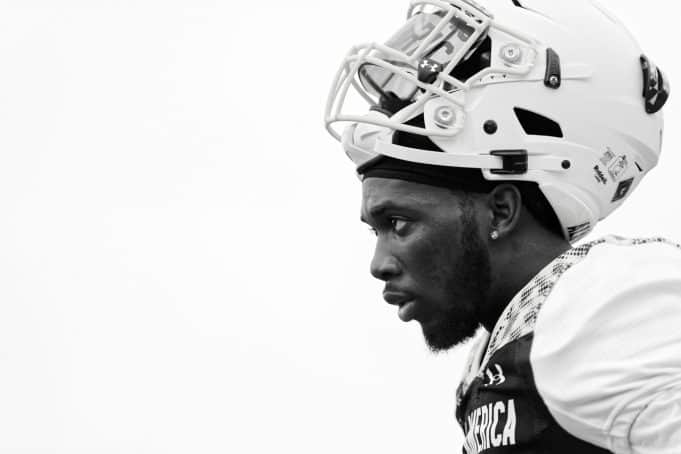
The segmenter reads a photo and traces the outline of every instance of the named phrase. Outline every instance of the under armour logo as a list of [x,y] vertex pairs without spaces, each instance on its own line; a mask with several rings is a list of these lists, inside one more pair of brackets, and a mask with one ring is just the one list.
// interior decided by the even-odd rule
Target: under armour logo
[[431,64],[426,60],[424,60],[420,65],[420,67],[424,69],[426,68],[430,68],[431,71],[436,71],[439,69],[439,65],[437,64]]
[[489,368],[486,371],[488,382],[485,383],[484,386],[490,386],[503,384],[506,380],[505,375],[504,377],[503,371],[500,365],[495,364],[496,373],[492,372]]
[[440,71],[442,71],[442,66],[436,62],[432,60],[428,59],[423,59],[418,65],[418,81],[429,84],[433,83],[437,78]]

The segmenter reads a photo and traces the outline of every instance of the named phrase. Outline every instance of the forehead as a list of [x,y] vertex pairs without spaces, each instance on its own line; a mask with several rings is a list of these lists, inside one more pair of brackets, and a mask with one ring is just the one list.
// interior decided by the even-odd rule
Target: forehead
[[406,208],[427,210],[451,206],[458,198],[455,193],[445,188],[438,187],[412,182],[395,179],[379,178],[367,178],[362,183],[362,214],[369,214],[374,211],[385,206],[393,206]]

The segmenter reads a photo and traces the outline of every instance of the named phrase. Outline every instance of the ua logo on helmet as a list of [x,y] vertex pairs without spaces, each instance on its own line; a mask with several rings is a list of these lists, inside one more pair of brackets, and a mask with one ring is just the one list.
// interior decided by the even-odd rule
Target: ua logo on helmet
[[484,385],[486,386],[490,386],[503,384],[506,380],[501,367],[499,364],[495,364],[496,373],[491,371],[489,367],[486,371],[487,381]]

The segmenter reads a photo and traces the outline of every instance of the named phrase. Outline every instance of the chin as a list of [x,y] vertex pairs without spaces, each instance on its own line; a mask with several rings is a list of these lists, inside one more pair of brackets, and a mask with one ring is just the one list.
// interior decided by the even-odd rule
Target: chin
[[445,320],[427,324],[422,324],[422,329],[425,341],[429,349],[434,353],[439,353],[444,352],[454,347],[463,343],[474,336],[478,327],[478,322],[464,323],[460,320],[452,321]]

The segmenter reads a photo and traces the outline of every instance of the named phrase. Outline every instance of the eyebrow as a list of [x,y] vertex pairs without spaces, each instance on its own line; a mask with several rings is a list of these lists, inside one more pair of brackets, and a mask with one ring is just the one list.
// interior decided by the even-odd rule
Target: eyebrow
[[[386,211],[390,209],[399,208],[403,208],[398,205],[394,204],[395,203],[389,201],[385,201],[373,206],[368,213],[371,218],[375,218],[380,216]],[[363,214],[359,217],[361,222],[368,223],[367,219],[366,219]]]

